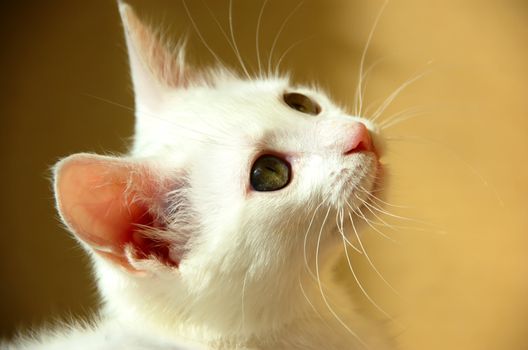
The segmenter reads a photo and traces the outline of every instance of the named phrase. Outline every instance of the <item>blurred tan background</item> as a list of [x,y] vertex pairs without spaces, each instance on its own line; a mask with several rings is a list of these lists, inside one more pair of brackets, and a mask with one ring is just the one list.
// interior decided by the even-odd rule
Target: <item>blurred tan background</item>
[[[391,242],[375,232],[365,231],[364,242],[373,262],[401,294],[398,298],[379,278],[361,256],[353,256],[363,284],[375,300],[398,321],[387,323],[402,350],[431,349],[528,349],[528,208],[528,2],[524,0],[393,0],[386,7],[367,55],[367,66],[380,59],[368,78],[366,104],[374,107],[409,78],[421,73],[427,74],[402,93],[381,119],[414,106],[425,113],[388,129],[385,160],[390,173],[385,200],[410,207],[386,209],[426,223],[393,219],[393,224],[412,228],[384,231],[398,242]],[[47,170],[60,157],[79,151],[124,152],[132,133],[133,113],[115,104],[133,107],[124,43],[115,2],[106,0],[84,1],[57,0],[53,2],[22,2],[0,5],[2,87],[0,95],[1,208],[0,259],[0,337],[10,337],[17,331],[74,315],[86,315],[93,309],[97,299],[83,252],[60,226],[54,211]],[[308,0],[292,15],[278,41],[275,60],[295,41],[305,39],[285,57],[282,67],[291,71],[296,81],[320,83],[339,103],[352,108],[360,54],[383,1],[351,0]],[[180,1],[137,1],[131,1],[143,19],[169,28],[174,38],[189,32],[190,59],[197,64],[212,63],[212,58],[194,33]],[[233,13],[235,35],[245,61],[255,66],[255,28],[262,1],[234,0]],[[190,11],[207,42],[227,61],[236,66],[235,57],[202,1],[188,1]],[[262,23],[261,53],[265,58],[283,21],[298,4],[298,0],[271,0],[266,6]],[[228,29],[228,0],[206,1],[221,25]],[[365,297],[356,291],[357,301],[367,309],[372,309]]]

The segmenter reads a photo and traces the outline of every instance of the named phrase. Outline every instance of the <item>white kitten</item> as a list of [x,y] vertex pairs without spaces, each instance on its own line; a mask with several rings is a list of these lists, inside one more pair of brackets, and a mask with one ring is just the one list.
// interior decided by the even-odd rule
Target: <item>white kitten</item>
[[[59,162],[55,169],[55,191],[58,209],[64,222],[85,248],[92,258],[103,303],[98,322],[87,328],[73,326],[59,332],[9,346],[14,349],[171,349],[204,347],[222,349],[388,349],[386,338],[380,330],[360,315],[345,292],[333,279],[333,269],[346,241],[338,226],[345,232],[354,232],[347,218],[373,188],[380,165],[370,137],[376,130],[367,120],[345,114],[321,92],[290,85],[286,78],[243,80],[225,69],[199,72],[185,66],[181,49],[173,56],[138,19],[127,5],[120,4],[124,24],[136,97],[136,132],[132,151],[126,157],[111,157],[78,153]],[[187,341],[198,345],[182,347]]]

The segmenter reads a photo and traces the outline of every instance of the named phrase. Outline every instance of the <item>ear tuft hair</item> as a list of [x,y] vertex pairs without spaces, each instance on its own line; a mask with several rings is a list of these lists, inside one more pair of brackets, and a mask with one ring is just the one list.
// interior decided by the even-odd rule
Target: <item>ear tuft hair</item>
[[[171,267],[177,267],[189,238],[184,228],[179,229],[175,226],[177,222],[172,213],[165,215],[163,211],[170,211],[170,206],[167,202],[167,193],[182,193],[172,188],[182,183],[163,178],[153,167],[130,159],[101,156],[89,154],[76,154],[62,160],[55,167],[54,187],[58,210],[64,223],[87,248],[98,255],[131,271],[137,271],[140,261],[150,260]],[[170,234],[166,233],[170,225]]]

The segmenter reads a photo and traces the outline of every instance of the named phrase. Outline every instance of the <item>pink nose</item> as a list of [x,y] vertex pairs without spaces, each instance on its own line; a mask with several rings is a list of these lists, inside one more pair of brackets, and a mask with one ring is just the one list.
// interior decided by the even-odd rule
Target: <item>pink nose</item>
[[344,146],[344,155],[348,155],[359,152],[364,151],[374,151],[373,143],[368,130],[363,123],[357,122],[359,123],[355,123],[348,133],[346,141]]

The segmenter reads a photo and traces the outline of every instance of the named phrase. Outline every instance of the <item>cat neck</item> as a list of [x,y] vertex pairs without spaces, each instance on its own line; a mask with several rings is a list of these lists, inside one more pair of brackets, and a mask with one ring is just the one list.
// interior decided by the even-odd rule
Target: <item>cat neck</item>
[[[106,274],[100,279],[100,283],[105,284],[105,305],[103,313],[109,322],[117,322],[128,328],[163,338],[185,338],[205,343],[224,342],[249,343],[274,339],[290,338],[296,332],[306,336],[306,329],[310,329],[315,336],[323,338],[327,336],[336,338],[336,333],[342,333],[340,339],[348,333],[343,324],[353,324],[356,316],[350,299],[343,290],[334,280],[331,262],[320,267],[319,280],[305,269],[297,278],[265,279],[258,281],[239,280],[229,282],[229,287],[223,288],[221,293],[207,293],[191,298],[175,298],[179,292],[176,287],[172,292],[172,298],[155,287],[155,282],[142,281],[150,294],[143,295],[124,290],[126,283],[119,283],[119,276]],[[153,290],[158,290],[159,294],[153,294]],[[108,289],[108,283],[115,287]]]
[[[183,311],[180,315],[168,315],[163,313],[149,314],[145,319],[145,314],[138,315],[133,311],[127,315],[122,313],[109,315],[110,320],[121,324],[135,332],[139,332],[160,339],[177,341],[182,340],[196,342],[220,349],[340,349],[347,348],[354,349],[351,344],[357,344],[356,333],[351,333],[350,329],[357,330],[357,325],[363,325],[364,319],[360,323],[348,298],[335,286],[325,283],[325,297],[330,306],[325,305],[317,282],[307,280],[285,300],[276,300],[272,302],[261,296],[260,300],[251,297],[239,295],[239,306],[227,302],[213,308],[205,306],[199,309],[194,308],[192,315],[185,315]],[[334,313],[338,314],[337,319]]]

